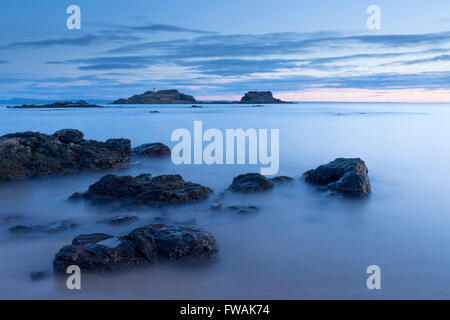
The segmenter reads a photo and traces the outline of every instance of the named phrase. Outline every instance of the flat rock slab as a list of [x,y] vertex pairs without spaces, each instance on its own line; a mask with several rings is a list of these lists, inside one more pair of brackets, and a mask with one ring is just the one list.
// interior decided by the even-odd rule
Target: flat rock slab
[[358,158],[338,158],[333,161],[310,170],[304,173],[305,180],[310,183],[325,186],[325,189],[331,190],[333,192],[349,196],[360,197],[367,197],[371,192],[371,187],[368,175],[368,170],[364,161]]
[[124,236],[120,237],[100,233],[80,235],[74,239],[71,245],[66,246],[59,250],[53,261],[54,273],[65,274],[68,266],[73,265],[79,266],[81,270],[94,273],[102,273],[116,271],[123,271],[145,266],[153,263],[162,258],[172,261],[178,261],[190,263],[205,262],[215,260],[218,251],[215,238],[205,230],[179,226],[170,226],[162,224],[152,224],[136,229]]
[[100,142],[93,140],[85,140],[83,132],[73,129],[63,129],[52,135],[48,135],[37,132],[27,132],[8,134],[0,137],[0,183],[38,177],[45,177],[57,175],[75,173],[83,170],[94,171],[121,168],[128,166],[131,149],[129,139],[110,139],[105,142]]
[[211,189],[196,183],[184,181],[180,175],[164,175],[153,177],[149,174],[143,174],[136,177],[126,176],[106,175],[89,187],[88,191],[84,193],[75,193],[69,199],[76,200],[85,200],[92,204],[113,207],[123,207],[133,208],[143,206],[157,206],[192,203],[204,200],[212,193]]

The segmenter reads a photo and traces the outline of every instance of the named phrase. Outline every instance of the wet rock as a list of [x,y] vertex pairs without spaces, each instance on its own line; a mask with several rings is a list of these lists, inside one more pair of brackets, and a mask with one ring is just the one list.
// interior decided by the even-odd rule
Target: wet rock
[[212,193],[211,189],[196,183],[184,181],[180,175],[164,175],[153,177],[149,174],[143,174],[136,177],[126,176],[106,175],[89,187],[88,191],[84,193],[75,193],[69,198],[75,200],[82,199],[86,200],[95,205],[106,205],[112,207],[125,207],[156,206],[176,204],[185,204],[200,201],[205,199]]
[[227,207],[227,209],[240,214],[246,214],[253,213],[259,211],[259,208],[256,206],[252,205],[248,206],[238,205],[235,205]]
[[72,242],[72,245],[78,246],[82,246],[88,244],[94,244],[101,241],[114,237],[115,236],[103,233],[95,233],[91,234],[82,234],[75,237]]
[[96,171],[110,169],[122,168],[128,165],[131,150],[129,139],[110,139],[105,142],[100,142],[93,140],[84,140],[82,131],[71,129],[57,131],[54,135],[48,135],[37,132],[27,132],[8,134],[0,137],[0,183],[39,177],[45,177],[57,175],[74,173],[84,170]]
[[161,143],[150,143],[148,144],[144,144],[140,146],[133,149],[132,148],[132,153],[136,155],[148,157],[166,157],[171,155],[171,151],[169,147]]
[[279,184],[291,183],[295,180],[293,178],[286,176],[276,176],[276,177],[269,179],[269,181]]
[[118,216],[104,220],[98,222],[100,223],[104,223],[112,225],[125,225],[130,224],[134,222],[138,219],[136,216],[132,216],[124,215],[126,216],[121,215],[123,216]]
[[64,143],[80,143],[82,142],[84,138],[84,134],[80,131],[73,129],[63,129],[54,133],[54,136],[60,141]]
[[230,188],[234,192],[240,192],[244,193],[257,192],[272,189],[275,185],[264,176],[258,173],[248,173],[244,174],[238,176],[234,178]]
[[203,106],[196,105],[192,105],[191,108],[203,108]]
[[95,242],[83,242],[75,241],[70,245],[63,247],[56,255],[53,261],[54,273],[65,273],[69,265],[78,265],[82,271],[97,273],[116,271],[122,271],[145,266],[153,263],[161,257],[173,261],[180,261],[194,263],[213,260],[217,254],[217,250],[215,238],[204,230],[178,226],[169,226],[162,224],[152,224],[136,229],[123,237],[115,238],[110,237],[105,240],[97,241],[98,236],[84,235],[85,238],[93,238]]
[[310,183],[326,186],[326,189],[345,195],[359,197],[366,197],[372,192],[368,175],[368,170],[363,160],[356,158],[338,158],[333,161],[304,173],[305,180]]
[[75,229],[79,225],[71,221],[64,220],[59,222],[54,222],[47,225],[35,225],[31,226],[19,225],[9,228],[9,232],[16,234],[22,234],[45,233],[59,233],[71,229]]

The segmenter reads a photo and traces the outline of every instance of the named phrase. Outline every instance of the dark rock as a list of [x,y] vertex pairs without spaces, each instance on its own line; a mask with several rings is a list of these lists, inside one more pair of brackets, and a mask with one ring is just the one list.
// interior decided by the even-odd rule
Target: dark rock
[[9,228],[10,233],[21,234],[44,233],[57,233],[61,232],[78,227],[79,225],[71,221],[64,220],[59,222],[54,222],[47,225],[39,225],[29,226],[19,225]]
[[234,178],[230,188],[232,191],[245,193],[256,192],[271,189],[274,187],[273,183],[264,176],[258,173],[249,173],[243,174],[238,176]]
[[94,233],[92,234],[82,234],[75,237],[72,242],[72,245],[78,246],[82,246],[88,244],[94,244],[101,241],[111,238],[115,237],[113,236],[108,234],[102,233]]
[[153,91],[148,91],[143,94],[139,95],[135,95],[127,99],[119,99],[113,102],[113,104],[182,104],[195,103],[197,102],[192,96],[181,93],[177,90],[162,90],[157,92]]
[[161,112],[157,110],[154,110],[150,111],[150,113],[159,113]]
[[[79,242],[74,240],[73,244],[63,247],[56,255],[53,261],[54,273],[65,273],[69,265],[78,265],[82,271],[97,273],[116,271],[122,271],[145,266],[150,264],[162,257],[166,258],[170,261],[180,261],[194,263],[213,260],[216,256],[217,252],[215,237],[203,230],[179,226],[169,226],[162,224],[151,224],[134,230],[123,237],[113,238],[108,235],[108,239],[99,241],[97,235],[92,236],[94,242]],[[90,238],[90,235],[82,235],[86,238]]]
[[34,271],[30,273],[30,279],[33,281],[39,281],[45,279],[48,275],[46,271]]
[[278,99],[274,98],[272,92],[270,91],[250,91],[245,94],[244,97],[241,98],[240,103],[247,104],[269,104],[288,103]]
[[268,180],[274,183],[280,183],[278,184],[286,183],[290,183],[294,181],[294,179],[290,177],[286,176],[277,176]]
[[88,191],[82,194],[76,193],[69,198],[72,199],[83,199],[88,200],[91,204],[102,205],[107,205],[111,207],[127,207],[150,206],[156,206],[174,204],[184,204],[204,200],[212,193],[211,189],[196,183],[188,182],[184,181],[180,175],[164,175],[151,178],[151,174],[144,174],[136,177],[128,176],[124,176],[106,175],[89,187]]
[[56,175],[75,173],[84,170],[92,171],[121,168],[128,166],[131,149],[129,139],[110,139],[105,142],[100,142],[93,140],[83,140],[83,133],[77,130],[66,129],[58,131],[53,135],[47,135],[36,132],[25,132],[5,135],[0,137],[0,182],[22,180],[27,178],[46,177]]
[[191,108],[203,108],[203,106],[196,105],[192,105]]
[[247,206],[237,205],[233,205],[226,208],[232,211],[236,212],[240,214],[246,214],[255,212],[259,211],[259,209],[258,207],[253,205]]
[[356,158],[339,158],[329,163],[308,171],[304,173],[305,180],[310,183],[314,184],[323,185],[329,190],[346,195],[360,197],[368,196],[371,192],[371,188],[368,175],[368,170],[363,160]]
[[73,129],[63,129],[54,133],[54,136],[60,141],[64,143],[74,143],[78,144],[82,142],[84,137],[84,135],[81,131]]
[[123,225],[130,224],[134,222],[138,219],[136,216],[130,216],[124,215],[126,216],[118,216],[104,220],[98,222],[100,223],[104,223],[112,225]]
[[144,144],[140,146],[133,149],[132,148],[132,153],[136,155],[148,157],[166,157],[171,155],[171,151],[169,147],[161,143],[150,143],[148,144]]
[[9,106],[6,108],[19,109],[27,109],[48,108],[101,108],[103,107],[94,104],[90,104],[85,101],[81,100],[80,101],[74,102],[70,101],[66,101],[56,102],[52,104],[41,105],[29,104],[24,104],[20,106]]

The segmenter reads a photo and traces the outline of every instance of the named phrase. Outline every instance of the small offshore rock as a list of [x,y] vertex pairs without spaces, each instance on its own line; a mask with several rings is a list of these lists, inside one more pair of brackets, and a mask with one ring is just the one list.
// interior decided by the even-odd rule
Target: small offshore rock
[[45,279],[48,275],[46,271],[34,271],[30,273],[30,279],[33,281],[39,281]]
[[65,220],[58,222],[54,222],[47,225],[37,225],[29,226],[19,225],[9,228],[9,232],[16,234],[22,234],[45,233],[59,233],[71,229],[75,229],[79,225],[71,221]]
[[149,144],[144,144],[133,149],[132,148],[132,153],[139,156],[152,157],[166,157],[171,155],[171,151],[169,147],[164,144],[160,143],[147,143]]
[[293,182],[294,180],[293,178],[286,176],[277,176],[273,178],[268,179],[270,180],[269,181],[280,184],[289,183]]
[[275,185],[264,176],[258,173],[248,173],[246,174],[242,174],[234,178],[230,188],[234,192],[239,192],[244,193],[257,192],[272,189]]
[[329,163],[310,170],[304,173],[305,180],[310,183],[324,186],[328,189],[334,192],[349,196],[360,197],[367,197],[371,192],[371,187],[368,175],[368,170],[364,161],[359,158],[338,158]]
[[259,207],[253,205],[247,206],[237,205],[233,205],[226,208],[232,211],[236,212],[240,214],[246,214],[255,212],[259,211]]

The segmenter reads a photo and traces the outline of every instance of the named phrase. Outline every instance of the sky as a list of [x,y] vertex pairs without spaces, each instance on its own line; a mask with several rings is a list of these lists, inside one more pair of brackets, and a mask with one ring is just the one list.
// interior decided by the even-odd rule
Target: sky
[[[110,100],[124,98],[150,90],[176,89],[202,100],[236,100],[249,90],[271,90],[277,98],[293,101],[450,102],[450,0],[369,0],[277,0],[161,0],[1,0],[0,5],[0,99],[25,98],[58,100],[67,99],[93,99]],[[69,5],[78,5],[81,10],[81,29],[69,30],[65,23],[70,15],[65,12]],[[370,15],[366,11],[371,4],[380,7],[380,29],[368,29],[366,22]]]

